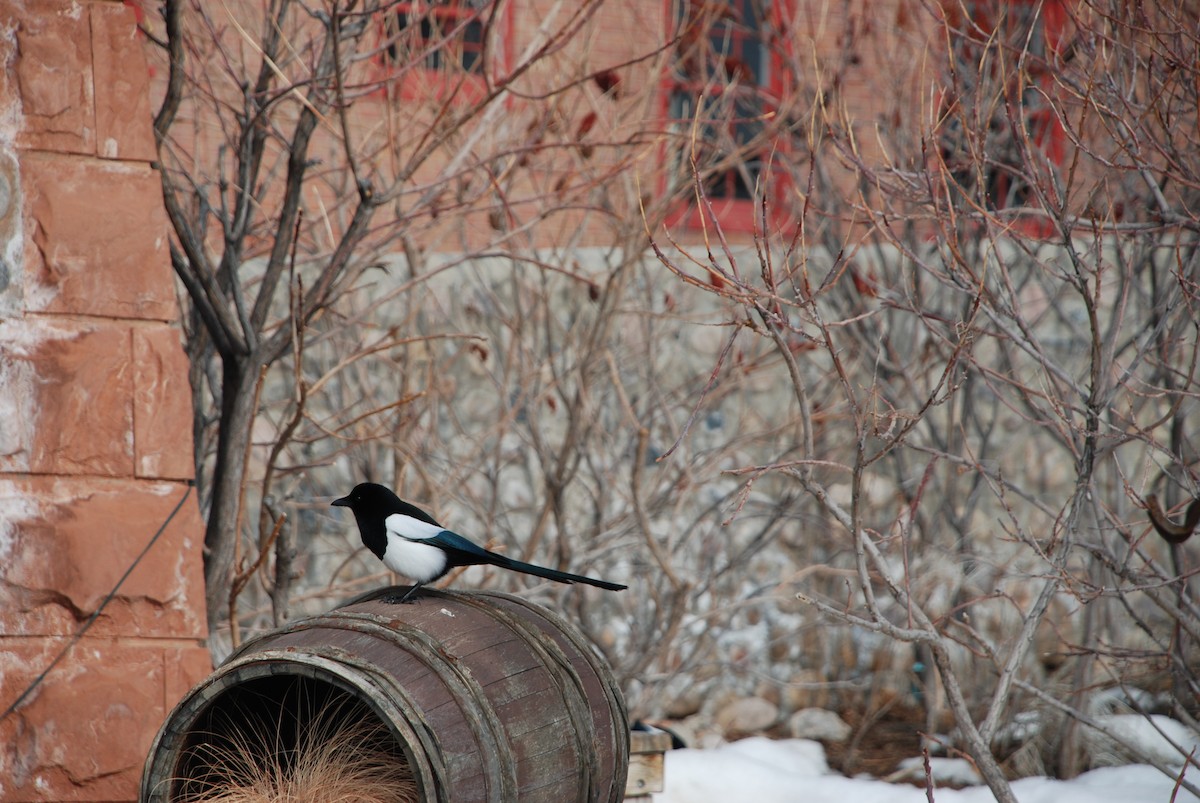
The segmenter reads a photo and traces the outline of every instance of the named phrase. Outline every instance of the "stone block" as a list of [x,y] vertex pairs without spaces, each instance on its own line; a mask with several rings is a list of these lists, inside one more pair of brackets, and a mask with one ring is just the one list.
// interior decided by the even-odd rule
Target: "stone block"
[[95,119],[91,41],[88,5],[70,0],[27,0],[0,4],[0,29],[15,30],[15,58],[6,62],[9,88],[15,88],[20,98],[22,125],[17,141],[19,146],[32,149],[91,154],[95,153]]
[[[0,619],[0,633],[15,636],[64,636],[75,632],[95,611],[148,544],[188,488],[183,483],[96,480],[89,478],[24,477],[0,479]],[[154,545],[148,550],[88,632],[89,637],[114,635],[202,639],[205,634],[204,599],[202,568],[203,528],[194,491]]]
[[213,670],[212,658],[208,648],[198,644],[174,648],[167,648],[164,653],[164,696],[165,710],[170,711],[188,692],[211,674]]
[[91,6],[91,45],[93,58],[97,154],[103,158],[152,161],[156,158],[152,127],[152,114],[149,97],[149,73],[136,23],[135,10],[124,4],[96,4]]
[[27,471],[37,473],[78,474],[132,477],[133,461],[131,336],[128,327],[114,324],[19,318],[0,322],[0,378],[5,386],[4,413],[0,428],[0,471]]
[[717,712],[715,718],[717,723],[725,733],[727,738],[734,739],[763,732],[773,726],[779,719],[778,707],[765,699],[757,697],[749,697],[734,700],[721,707]]
[[[163,651],[151,645],[82,638],[12,715],[0,724],[0,799],[6,803],[33,801],[129,801],[136,798],[142,765],[158,724],[165,719]],[[10,642],[0,654],[0,706],[6,708],[49,663],[65,643],[64,639]]]
[[144,478],[191,479],[194,474],[191,423],[193,417],[188,361],[180,341],[180,331],[176,328],[163,324],[136,328],[133,333],[134,399],[134,441],[135,469],[137,476]]
[[839,743],[847,741],[853,734],[852,728],[835,711],[819,708],[805,708],[794,712],[788,721],[788,729],[792,738],[817,740],[826,743]]
[[146,164],[70,158],[43,154],[26,154],[22,161],[22,181],[26,212],[25,230],[26,310],[51,313],[174,321],[179,316],[169,262],[168,229],[158,177]]

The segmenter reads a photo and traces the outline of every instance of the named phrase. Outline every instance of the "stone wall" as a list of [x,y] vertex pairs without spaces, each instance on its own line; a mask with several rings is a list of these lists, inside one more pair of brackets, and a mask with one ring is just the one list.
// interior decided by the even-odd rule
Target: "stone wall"
[[[0,720],[0,801],[134,800],[149,742],[171,706],[210,669],[203,613],[202,522],[189,481],[192,477],[191,406],[168,251],[167,225],[155,172],[148,71],[131,10],[122,3],[58,0],[2,0],[0,9],[0,713],[12,706],[102,605],[102,614],[20,704]],[[186,494],[179,511],[109,602],[105,599]]]

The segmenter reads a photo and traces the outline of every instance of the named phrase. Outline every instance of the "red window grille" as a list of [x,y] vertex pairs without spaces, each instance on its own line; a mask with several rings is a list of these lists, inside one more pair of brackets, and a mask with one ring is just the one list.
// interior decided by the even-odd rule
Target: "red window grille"
[[[755,200],[765,189],[766,155],[772,150],[765,121],[776,107],[780,81],[779,54],[770,48],[770,26],[779,24],[780,4],[751,0],[677,0],[669,5],[669,14],[679,33],[673,65],[665,87],[666,118],[677,136],[672,167],[673,181],[693,182],[692,155],[703,172],[703,192],[724,229],[731,231],[752,231],[757,210]],[[691,197],[689,206],[670,221],[692,227],[700,227],[702,214]]]
[[468,73],[481,73],[483,68],[486,33],[486,26],[479,7],[468,0],[419,0],[398,3],[388,9],[384,18],[384,60],[393,65],[404,66],[419,62],[426,69],[439,71],[456,70]]
[[[998,210],[1025,207],[1032,199],[1032,189],[1027,182],[1025,144],[1031,144],[1050,165],[1062,165],[1065,149],[1065,132],[1048,99],[1053,91],[1053,60],[1061,47],[1067,16],[1066,0],[1011,0],[978,0],[960,5],[954,3],[947,9],[950,24],[963,34],[954,38],[952,56],[958,68],[958,84],[946,100],[950,103],[979,102],[982,107],[996,110],[985,131],[964,132],[953,114],[942,136],[942,156],[960,187],[978,197],[988,209]],[[985,160],[982,170],[977,169],[965,139],[969,136],[984,136],[983,147],[975,149]],[[988,102],[986,94],[999,91],[1010,95],[1016,103],[997,105]],[[1020,57],[1025,64],[1025,75],[1019,79],[1010,69]],[[986,50],[1005,49],[1003,55]],[[1019,121],[1024,130],[1012,124]]]

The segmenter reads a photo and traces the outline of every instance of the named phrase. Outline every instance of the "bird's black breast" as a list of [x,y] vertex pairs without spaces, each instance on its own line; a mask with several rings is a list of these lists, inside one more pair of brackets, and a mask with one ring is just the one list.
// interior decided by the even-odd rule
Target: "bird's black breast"
[[356,514],[361,538],[364,545],[378,558],[382,560],[386,550],[387,540],[386,526],[382,517],[360,517]]

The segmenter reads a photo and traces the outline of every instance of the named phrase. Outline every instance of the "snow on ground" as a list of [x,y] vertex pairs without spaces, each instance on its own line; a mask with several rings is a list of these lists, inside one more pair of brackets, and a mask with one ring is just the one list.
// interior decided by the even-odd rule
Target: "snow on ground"
[[[1179,721],[1163,715],[1117,714],[1097,718],[1112,732],[1120,735],[1121,742],[1130,744],[1137,748],[1148,760],[1165,764],[1177,763],[1180,756],[1175,744],[1184,751],[1200,756],[1200,736]],[[1119,744],[1106,736],[1088,731],[1092,754],[1106,764],[1124,764],[1119,758],[1124,752]],[[1114,762],[1110,757],[1118,757]]]
[[[870,779],[849,778],[829,772],[821,744],[807,740],[775,740],[753,737],[706,750],[693,749],[673,750],[666,753],[665,792],[653,795],[654,803],[875,803],[929,803],[925,788]],[[1170,803],[1175,781],[1146,764],[1095,769],[1069,781],[1030,777],[1011,783],[1019,803]],[[935,803],[991,803],[995,800],[985,785],[958,790],[938,788],[934,793]],[[1180,789],[1173,803],[1200,803],[1198,798]],[[1200,780],[1199,772],[1188,774],[1189,780]]]

